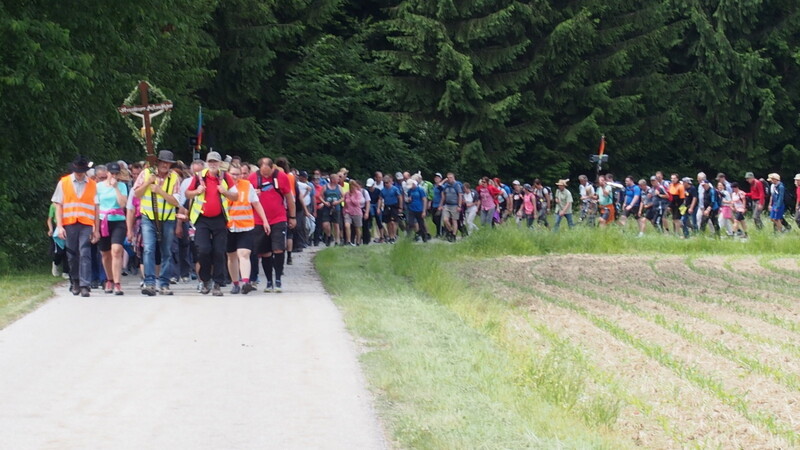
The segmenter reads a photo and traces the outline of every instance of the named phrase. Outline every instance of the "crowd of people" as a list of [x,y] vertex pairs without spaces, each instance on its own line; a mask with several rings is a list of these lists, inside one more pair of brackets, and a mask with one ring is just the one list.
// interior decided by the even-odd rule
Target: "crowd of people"
[[[673,174],[667,180],[661,172],[637,181],[630,175],[619,184],[611,173],[598,176],[594,183],[581,174],[575,195],[568,187],[569,179],[558,180],[552,189],[536,179],[530,184],[514,180],[509,186],[497,178],[481,177],[475,185],[457,180],[454,173],[435,173],[429,182],[419,172],[375,173],[363,183],[350,177],[345,167],[334,173],[315,170],[311,173],[291,168],[286,158],[262,158],[254,165],[210,151],[204,160],[194,160],[188,167],[167,150],[160,150],[156,164],[115,162],[95,166],[83,155],[73,161],[70,174],[58,180],[46,225],[53,240],[53,276],[62,271],[74,295],[89,296],[92,288],[123,296],[121,276],[139,273],[142,295],[173,295],[169,285],[196,279],[200,293],[222,296],[222,288],[231,284],[230,294],[248,294],[258,288],[260,269],[264,268],[265,292],[281,292],[284,264],[292,265],[292,255],[309,246],[394,243],[403,232],[413,239],[425,242],[434,237],[454,241],[482,226],[493,226],[507,222],[544,229],[558,230],[565,219],[570,228],[575,227],[574,212],[579,211],[579,220],[589,226],[627,225],[627,220],[635,220],[641,237],[650,223],[656,231],[686,238],[711,228],[716,236],[747,238],[746,212],[750,211],[756,227],[763,228],[762,216],[767,212],[776,232],[786,232],[792,227],[785,219],[788,194],[779,174],[772,173],[764,180],[746,172],[746,190],[720,172],[712,183],[702,171],[694,179]],[[796,222],[800,227],[800,173],[794,177]]]

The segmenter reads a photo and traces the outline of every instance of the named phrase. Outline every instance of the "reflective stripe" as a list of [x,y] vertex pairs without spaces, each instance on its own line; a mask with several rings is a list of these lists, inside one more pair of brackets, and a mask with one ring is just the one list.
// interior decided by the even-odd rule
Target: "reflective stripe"
[[230,206],[230,211],[247,211],[252,210],[252,207],[249,202],[245,205],[242,205]]
[[[159,194],[155,194],[156,200],[156,205],[158,209],[158,220],[162,221],[175,220],[177,208],[169,203]],[[140,210],[143,215],[152,221],[156,220],[155,213],[152,203],[151,187],[148,186],[141,199]],[[164,181],[160,187],[165,191],[170,193],[178,182],[178,175],[172,171],[169,176]],[[145,178],[146,183],[148,178],[153,175],[148,173]]]
[[92,180],[88,180],[84,191],[80,197],[78,197],[72,182],[72,175],[67,175],[61,179],[62,190],[63,192],[62,221],[63,225],[69,225],[79,223],[86,225],[93,226],[96,218],[95,211],[96,183]]
[[[203,212],[203,205],[206,203],[205,198],[205,192],[196,196],[192,204],[189,216],[190,222],[194,224]],[[229,199],[220,193],[220,198],[222,210],[226,217],[229,217]],[[220,184],[224,190],[228,190],[228,183],[223,175],[220,179]],[[208,169],[204,169],[199,176],[201,178],[205,178],[208,172]]]
[[66,213],[65,214],[64,212],[63,217],[85,217],[89,218],[93,221],[95,217],[95,215],[80,211],[71,211]]

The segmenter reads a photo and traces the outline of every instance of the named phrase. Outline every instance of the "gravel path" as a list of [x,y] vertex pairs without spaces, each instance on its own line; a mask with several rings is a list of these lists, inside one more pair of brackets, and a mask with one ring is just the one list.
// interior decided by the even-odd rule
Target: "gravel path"
[[168,297],[143,297],[133,277],[127,277],[126,296],[117,297],[95,290],[89,299],[69,295],[64,287],[58,288],[58,295],[36,311],[0,332],[0,434],[3,448],[225,449],[262,448],[386,448],[386,443],[356,358],[356,347],[344,327],[340,313],[324,291],[310,263],[313,251],[295,255],[295,265],[286,267],[284,294],[267,294],[257,291],[245,296],[226,293],[223,298],[199,295],[194,283],[173,285],[176,296]]

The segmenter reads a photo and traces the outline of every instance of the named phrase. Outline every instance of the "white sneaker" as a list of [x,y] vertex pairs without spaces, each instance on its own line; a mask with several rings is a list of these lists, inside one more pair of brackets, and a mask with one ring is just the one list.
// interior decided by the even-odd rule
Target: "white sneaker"
[[63,279],[68,280],[69,280],[69,274],[67,273],[62,273],[61,275]]
[[59,269],[58,265],[54,262],[53,261],[51,270],[52,276],[56,277],[60,277],[62,275],[61,272],[60,267]]
[[638,236],[639,238],[644,237],[644,233],[643,232],[639,232]]

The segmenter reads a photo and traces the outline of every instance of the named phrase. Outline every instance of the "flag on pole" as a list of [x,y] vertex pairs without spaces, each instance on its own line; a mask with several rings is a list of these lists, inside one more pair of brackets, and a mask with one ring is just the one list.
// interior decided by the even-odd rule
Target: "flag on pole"
[[200,106],[199,109],[198,121],[197,132],[197,141],[196,148],[198,152],[201,148],[203,132],[203,123],[202,106]]
[[599,148],[599,156],[600,154],[601,158],[604,153],[606,141],[605,142],[605,137],[604,134],[601,138],[601,140]]

